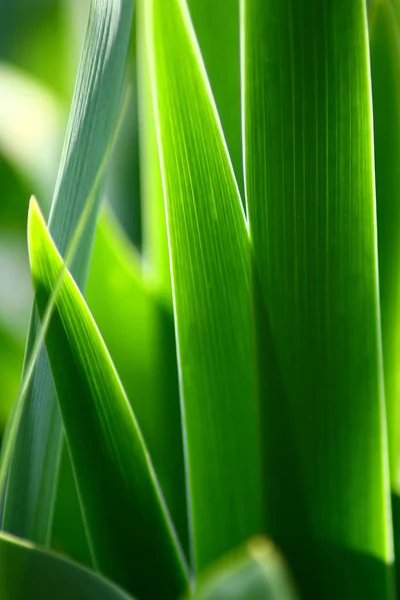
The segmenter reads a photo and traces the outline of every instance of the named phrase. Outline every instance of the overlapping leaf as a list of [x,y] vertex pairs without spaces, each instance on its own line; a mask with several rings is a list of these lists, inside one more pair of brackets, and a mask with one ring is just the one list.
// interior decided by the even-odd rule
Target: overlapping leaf
[[[88,198],[92,198],[95,184],[100,187],[105,157],[114,133],[121,97],[126,57],[128,49],[133,7],[131,0],[99,0],[92,3],[88,27],[55,191],[49,223],[50,229],[61,253],[65,252],[85,208]],[[2,501],[4,505],[3,528],[41,543],[49,543],[51,522],[62,437],[61,422],[45,350],[39,355],[29,389],[25,398],[20,400],[18,410],[14,411],[14,419],[10,421],[6,442],[3,447],[2,466],[0,474]],[[99,202],[93,202],[72,268],[80,284],[84,284]],[[33,315],[27,346],[26,359],[30,357],[36,334],[37,321]]]
[[238,191],[211,92],[185,4],[178,0],[166,3],[162,0],[146,1],[145,25],[152,79],[152,87],[165,196],[173,285],[173,292],[179,362],[195,566],[199,569],[259,530],[261,521],[258,416],[255,399],[248,266],[248,237]]
[[[167,598],[176,598],[188,580],[178,541],[162,497],[154,471],[140,431],[109,355],[91,315],[71,276],[67,272],[60,284],[46,338],[46,345],[55,382],[69,449],[71,454],[95,563],[100,570],[144,599],[162,595]],[[30,209],[28,231],[30,259],[38,309],[42,319],[62,272],[63,263],[48,233],[36,203],[32,201]]]
[[169,509],[183,545],[188,553],[187,515],[183,457],[183,443],[179,400],[178,377],[173,321],[169,303],[164,304],[164,294],[160,297],[154,286],[154,281],[146,275],[148,269],[142,269],[139,255],[135,252],[111,213],[108,209],[101,215],[96,235],[86,294],[87,302],[113,360],[142,432]]

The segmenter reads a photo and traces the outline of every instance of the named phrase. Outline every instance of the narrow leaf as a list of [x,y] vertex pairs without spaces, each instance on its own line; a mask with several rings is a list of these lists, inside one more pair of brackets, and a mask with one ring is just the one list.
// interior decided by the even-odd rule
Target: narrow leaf
[[[113,136],[120,103],[133,11],[132,0],[93,0],[61,162],[50,214],[49,226],[60,252],[64,254],[96,184],[101,183],[108,149]],[[49,365],[44,348],[38,357],[30,387],[24,399],[20,398],[3,448],[0,475],[0,489],[4,506],[3,529],[44,544],[49,544],[62,438],[62,427]],[[72,269],[80,285],[84,285],[101,194],[101,190],[94,205],[79,244]],[[37,320],[33,314],[27,345],[25,367],[29,362],[36,335]]]
[[[255,305],[263,396],[267,519],[267,530],[289,556],[296,571],[301,574],[304,595],[325,598],[354,597],[357,580],[357,596],[373,598],[393,598],[390,568],[393,558],[383,386],[380,334],[374,191],[372,118],[365,1],[277,0],[242,0],[245,178],[250,229],[256,267],[254,289],[255,299],[259,283],[263,299]],[[314,571],[319,575],[314,579],[308,575]]]
[[152,278],[167,302],[171,304],[171,287],[170,266],[161,172],[160,167],[160,159],[157,145],[156,128],[151,96],[150,70],[148,51],[145,36],[145,13],[147,0],[138,0],[136,7],[137,67],[138,97],[139,120],[140,124],[139,132],[140,140],[139,148],[140,156],[140,177],[142,216],[143,246],[143,252],[146,268]]
[[[180,550],[146,447],[124,391],[95,323],[72,277],[65,270],[46,337],[46,345],[55,382],[66,434],[95,562],[100,570],[143,599],[154,597],[176,598],[184,585],[187,577]],[[30,207],[28,226],[28,239],[31,267],[39,313],[43,319],[49,301],[63,271],[63,263],[48,233],[37,205],[34,200]]]
[[369,14],[371,69],[373,97],[375,165],[378,239],[379,277],[385,392],[389,441],[391,481],[394,489],[400,489],[400,307],[400,173],[399,169],[400,161],[400,30],[391,3],[387,0],[380,0],[372,3]]
[[151,68],[152,85],[166,205],[173,285],[173,291],[187,460],[195,567],[199,569],[242,542],[261,528],[258,420],[254,389],[248,270],[248,238],[241,202],[208,82],[185,3],[178,1],[153,0],[146,3],[146,32]]
[[115,365],[141,430],[165,498],[183,546],[188,553],[188,538],[182,431],[179,399],[178,374],[173,319],[169,304],[165,305],[152,278],[142,266],[140,259],[109,210],[105,210],[100,218],[96,235],[86,294],[87,303],[97,324]]

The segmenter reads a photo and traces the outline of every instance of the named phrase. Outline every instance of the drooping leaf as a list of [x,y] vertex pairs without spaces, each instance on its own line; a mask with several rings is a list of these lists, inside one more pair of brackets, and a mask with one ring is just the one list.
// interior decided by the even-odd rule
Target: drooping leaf
[[96,235],[86,294],[86,299],[115,365],[140,427],[173,520],[184,548],[188,553],[187,514],[183,454],[183,445],[179,399],[178,376],[173,320],[169,305],[165,306],[163,295],[159,296],[158,287],[147,274],[147,269],[143,269],[140,258],[122,232],[111,212],[107,209],[100,218]]
[[[123,80],[132,19],[132,0],[92,1],[89,20],[65,142],[48,225],[60,252],[64,254],[73,237],[74,232],[86,208],[91,210],[85,229],[76,252],[72,270],[80,285],[84,285],[99,203],[103,173],[108,150],[113,137],[122,94]],[[2,522],[3,529],[44,544],[49,542],[62,438],[62,427],[49,365],[44,348],[38,357],[32,379],[26,396],[20,399],[3,446],[0,476],[0,490],[4,507]],[[36,336],[37,320],[34,312],[27,344],[25,366],[29,364]],[[94,199],[93,206],[86,204],[89,198]]]
[[[28,242],[36,302],[42,320],[56,286],[61,286],[54,300],[54,310],[46,336],[46,346],[56,387],[68,444],[79,491],[95,564],[101,571],[143,599],[155,597],[175,598],[188,580],[184,560],[141,433],[110,357],[94,321],[73,279],[63,268],[63,262],[47,230],[35,200],[30,205],[28,225]],[[64,273],[61,283],[59,276]]]
[[0,596],[9,600],[25,600],[29,598],[40,598],[40,600],[70,600],[74,598],[78,600],[134,600],[129,595],[113,584],[93,572],[83,568],[72,562],[54,554],[47,553],[34,546],[15,537],[1,533],[0,538]]
[[400,30],[391,3],[387,0],[376,0],[371,4],[369,12],[371,72],[373,97],[375,169],[378,239],[379,278],[385,391],[389,444],[391,482],[394,489],[400,489],[400,353],[400,199]]
[[175,316],[186,453],[195,569],[200,569],[259,530],[261,526],[258,418],[254,388],[248,267],[248,236],[240,199],[217,114],[186,6],[182,1],[153,0],[146,3],[145,25],[152,80],[152,88],[166,202]]
[[[373,163],[373,141],[365,1],[275,0],[242,0],[245,174],[250,231],[255,263],[253,288],[258,339],[264,427],[267,530],[290,558],[306,597],[344,597],[393,598],[391,565],[393,561],[391,517],[389,508],[388,455],[386,444],[380,339]],[[262,297],[257,300],[259,285]]]
[[197,600],[295,600],[299,598],[287,567],[279,553],[269,540],[256,538],[251,540],[244,546],[220,560],[218,564],[211,567],[206,574],[201,577],[193,598]]

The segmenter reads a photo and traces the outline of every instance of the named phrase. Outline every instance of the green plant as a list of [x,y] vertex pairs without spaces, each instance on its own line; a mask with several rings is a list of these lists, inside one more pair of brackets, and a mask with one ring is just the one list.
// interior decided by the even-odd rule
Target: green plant
[[[20,394],[11,414],[3,441],[0,474],[2,529],[0,555],[25,576],[20,586],[13,577],[0,581],[6,598],[25,598],[32,585],[38,585],[38,597],[127,598],[128,592],[141,600],[186,596],[207,599],[298,598],[293,582],[280,555],[260,534],[270,537],[281,550],[304,598],[396,598],[395,549],[399,534],[399,323],[400,315],[399,240],[400,87],[399,7],[388,0],[376,0],[367,6],[364,0],[150,0],[137,0],[136,26],[143,240],[142,255],[132,247],[107,209],[98,218],[109,159],[129,108],[124,82],[133,14],[132,0],[93,0],[48,226],[32,198],[28,218],[29,259],[35,294]],[[50,548],[62,551],[92,571],[49,552]],[[98,571],[125,591],[95,575]],[[9,534],[34,542],[27,546]]]

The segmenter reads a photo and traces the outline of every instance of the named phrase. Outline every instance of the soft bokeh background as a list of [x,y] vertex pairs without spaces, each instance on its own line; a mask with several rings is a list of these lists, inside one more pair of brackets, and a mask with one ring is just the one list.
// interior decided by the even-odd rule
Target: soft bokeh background
[[[28,203],[31,193],[37,197],[44,213],[48,214],[57,174],[58,165],[89,9],[89,0],[0,0],[0,431],[2,435],[11,404],[18,394],[27,331],[32,301],[32,291],[26,245],[26,222]],[[134,39],[127,76],[127,99],[125,103],[124,118],[110,167],[106,195],[124,229],[139,248],[141,243],[139,189],[137,118],[135,92],[135,70]]]

